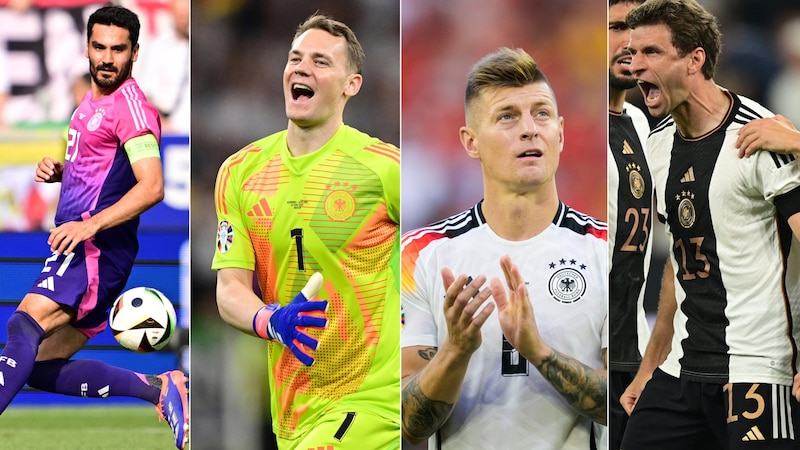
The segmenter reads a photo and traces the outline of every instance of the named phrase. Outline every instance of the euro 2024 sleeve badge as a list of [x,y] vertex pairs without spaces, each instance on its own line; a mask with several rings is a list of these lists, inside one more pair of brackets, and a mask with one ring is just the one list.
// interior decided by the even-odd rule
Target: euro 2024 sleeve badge
[[220,253],[225,253],[230,250],[233,243],[234,233],[232,225],[227,221],[222,220],[218,225],[217,236],[217,248]]

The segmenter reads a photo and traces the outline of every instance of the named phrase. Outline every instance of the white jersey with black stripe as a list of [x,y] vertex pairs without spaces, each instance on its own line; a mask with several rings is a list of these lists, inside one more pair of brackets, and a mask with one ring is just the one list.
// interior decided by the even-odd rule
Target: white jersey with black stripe
[[648,160],[654,180],[659,218],[665,222],[668,241],[671,245],[671,262],[675,272],[676,298],[679,306],[675,316],[672,350],[661,368],[670,375],[696,381],[720,383],[752,382],[791,385],[796,354],[797,330],[791,330],[792,316],[800,312],[800,249],[775,205],[776,197],[800,194],[800,163],[794,158],[761,151],[748,159],[738,159],[735,145],[738,130],[751,119],[772,116],[771,112],[749,99],[725,91],[732,101],[728,115],[718,128],[697,139],[684,139],[670,116],[655,127],[647,141]]
[[[606,298],[607,292],[607,228],[605,223],[575,211],[562,203],[551,225],[538,235],[525,241],[508,241],[496,235],[485,221],[479,203],[471,209],[429,226],[406,233],[401,240],[404,278],[401,296],[405,323],[401,336],[401,345],[438,347],[448,334],[442,303],[445,293],[440,270],[447,266],[455,274],[484,275],[489,279],[496,277],[505,283],[499,260],[506,253],[518,265],[528,286],[538,328],[544,340],[557,350],[573,357],[593,368],[603,368],[602,349],[608,346]],[[588,449],[591,420],[581,417],[542,376],[538,371],[504,340],[495,310],[482,327],[482,345],[471,357],[460,396],[451,416],[431,442],[431,449],[498,449],[523,448],[550,449]]]

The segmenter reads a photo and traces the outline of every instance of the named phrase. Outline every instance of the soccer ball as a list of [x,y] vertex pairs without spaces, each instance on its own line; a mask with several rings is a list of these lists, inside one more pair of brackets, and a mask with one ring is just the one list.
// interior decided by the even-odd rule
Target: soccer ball
[[125,348],[133,351],[147,353],[162,349],[169,341],[175,330],[176,317],[173,305],[165,295],[156,289],[145,287],[135,287],[124,292],[116,299],[110,311],[109,318],[109,325],[116,340]]

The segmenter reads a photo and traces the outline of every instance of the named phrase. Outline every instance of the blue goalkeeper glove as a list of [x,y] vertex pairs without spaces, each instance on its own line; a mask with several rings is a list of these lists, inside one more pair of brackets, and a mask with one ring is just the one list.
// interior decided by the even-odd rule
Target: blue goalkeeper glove
[[258,310],[253,319],[253,328],[257,335],[265,339],[280,342],[290,349],[295,356],[306,366],[311,366],[315,360],[310,354],[308,350],[317,350],[318,340],[306,333],[305,328],[325,328],[327,324],[327,318],[308,314],[318,311],[325,312],[329,301],[307,301],[316,297],[322,286],[323,282],[323,276],[318,272],[313,274],[306,285],[296,297],[288,304],[282,307],[277,303],[266,305]]

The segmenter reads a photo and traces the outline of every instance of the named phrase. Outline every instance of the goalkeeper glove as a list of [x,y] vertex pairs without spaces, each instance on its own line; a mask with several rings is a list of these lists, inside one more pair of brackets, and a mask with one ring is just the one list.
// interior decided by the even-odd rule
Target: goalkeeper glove
[[318,344],[318,340],[306,333],[305,328],[325,328],[327,324],[327,318],[308,314],[317,311],[326,312],[328,301],[307,301],[316,297],[323,283],[323,276],[318,272],[313,274],[306,285],[296,297],[288,304],[282,307],[277,303],[266,305],[258,310],[253,319],[253,328],[256,334],[262,338],[283,343],[305,366],[311,366],[315,360],[306,348],[316,351]]

